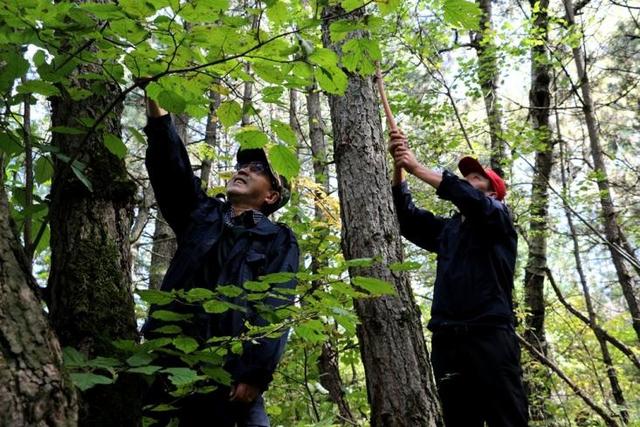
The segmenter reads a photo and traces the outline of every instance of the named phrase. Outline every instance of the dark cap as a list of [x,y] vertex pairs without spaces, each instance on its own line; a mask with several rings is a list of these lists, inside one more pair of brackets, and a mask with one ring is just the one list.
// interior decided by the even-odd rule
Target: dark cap
[[503,179],[491,168],[484,168],[475,158],[468,156],[461,158],[458,164],[458,167],[462,175],[465,177],[471,173],[475,172],[483,176],[489,180],[498,200],[503,200],[506,195],[506,185]]
[[244,164],[252,162],[262,162],[268,166],[268,171],[274,190],[278,192],[280,196],[278,200],[274,203],[265,208],[265,213],[270,214],[281,208],[283,206],[289,201],[291,193],[291,188],[287,179],[282,175],[277,174],[273,169],[264,150],[260,148],[253,148],[251,149],[239,149],[236,156],[237,162],[240,164]]

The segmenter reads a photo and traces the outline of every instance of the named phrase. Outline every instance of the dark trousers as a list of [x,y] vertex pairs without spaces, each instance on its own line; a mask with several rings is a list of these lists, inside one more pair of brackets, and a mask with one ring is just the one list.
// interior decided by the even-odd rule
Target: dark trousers
[[514,332],[510,329],[488,328],[457,327],[439,329],[433,333],[431,359],[439,395],[441,400],[445,424],[448,427],[482,427],[486,421],[488,427],[526,427],[528,420],[528,407],[522,381],[522,370],[520,364],[520,348]]
[[269,427],[270,423],[265,411],[262,394],[254,401],[250,403],[230,402],[228,397],[229,393],[229,387],[222,387],[210,393],[204,394],[196,394],[176,400],[157,389],[161,387],[157,381],[155,385],[147,396],[147,404],[156,404],[163,402],[175,407],[175,410],[165,411],[145,411],[145,416],[152,418],[157,421],[151,425],[155,427],[165,426],[194,427]]

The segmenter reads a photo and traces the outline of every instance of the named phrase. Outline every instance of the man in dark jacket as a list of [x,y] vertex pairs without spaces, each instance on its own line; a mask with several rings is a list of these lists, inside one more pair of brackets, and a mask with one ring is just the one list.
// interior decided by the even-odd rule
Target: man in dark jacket
[[[296,272],[298,268],[299,252],[296,239],[289,227],[271,222],[268,216],[288,202],[290,190],[285,178],[273,172],[263,149],[240,150],[237,155],[236,171],[226,187],[227,202],[207,196],[201,187],[200,180],[194,176],[187,152],[175,129],[170,116],[153,101],[148,100],[148,123],[145,129],[148,139],[146,165],[160,211],[176,234],[178,246],[162,283],[161,290],[204,288],[214,289],[219,284],[242,286],[246,282],[271,273]],[[223,366],[232,376],[231,387],[216,383],[216,390],[205,394],[193,394],[173,404],[180,409],[164,417],[178,417],[181,426],[205,425],[202,420],[216,426],[269,426],[261,394],[266,389],[285,348],[287,332],[277,338],[262,338],[243,343],[243,353],[228,355]],[[182,328],[202,343],[213,337],[237,336],[246,331],[245,322],[260,326],[268,324],[265,313],[291,302],[293,294],[288,299],[271,294],[256,302],[249,302],[244,294],[228,298],[227,302],[239,307],[220,314],[205,313],[202,309],[173,303],[169,309],[188,313],[193,316]],[[146,337],[157,337],[156,329],[163,324],[151,316],[142,329]],[[163,395],[157,381],[151,392],[152,400]],[[294,288],[296,281],[292,280],[277,287]]]
[[[408,147],[406,138],[401,131],[391,132],[390,151],[394,159],[393,195],[402,235],[420,247],[437,254],[437,271],[429,328],[433,333],[431,358],[446,425],[465,427],[483,426],[485,422],[490,426],[526,427],[528,418],[526,396],[522,385],[519,346],[515,333],[512,300],[513,277],[515,268],[517,236],[510,213],[503,202],[506,192],[504,181],[494,170],[484,168],[472,157],[464,157],[458,164],[464,180],[447,171],[441,173],[431,170],[419,163]],[[415,206],[403,175],[404,169],[436,189],[439,197],[453,203],[460,211],[451,218],[445,219]]]

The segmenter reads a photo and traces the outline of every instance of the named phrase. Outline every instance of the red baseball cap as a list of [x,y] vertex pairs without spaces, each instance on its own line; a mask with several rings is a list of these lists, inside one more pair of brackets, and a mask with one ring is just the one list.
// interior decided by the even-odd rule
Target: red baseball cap
[[484,168],[475,158],[468,156],[461,158],[458,164],[458,168],[464,177],[474,172],[483,176],[489,180],[498,200],[503,200],[506,195],[506,185],[503,179],[491,168]]

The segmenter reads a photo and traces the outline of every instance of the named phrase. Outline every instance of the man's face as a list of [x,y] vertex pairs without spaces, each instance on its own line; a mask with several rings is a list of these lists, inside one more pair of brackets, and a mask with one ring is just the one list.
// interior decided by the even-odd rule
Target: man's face
[[475,188],[481,191],[485,194],[490,196],[495,197],[495,193],[492,187],[491,182],[487,178],[480,174],[476,172],[472,172],[463,178],[467,181]]
[[242,203],[250,206],[255,209],[259,210],[266,204],[274,203],[277,199],[278,193],[273,190],[267,165],[262,162],[251,162],[237,165],[236,166],[236,171],[228,183],[226,188],[227,196],[231,203]]

